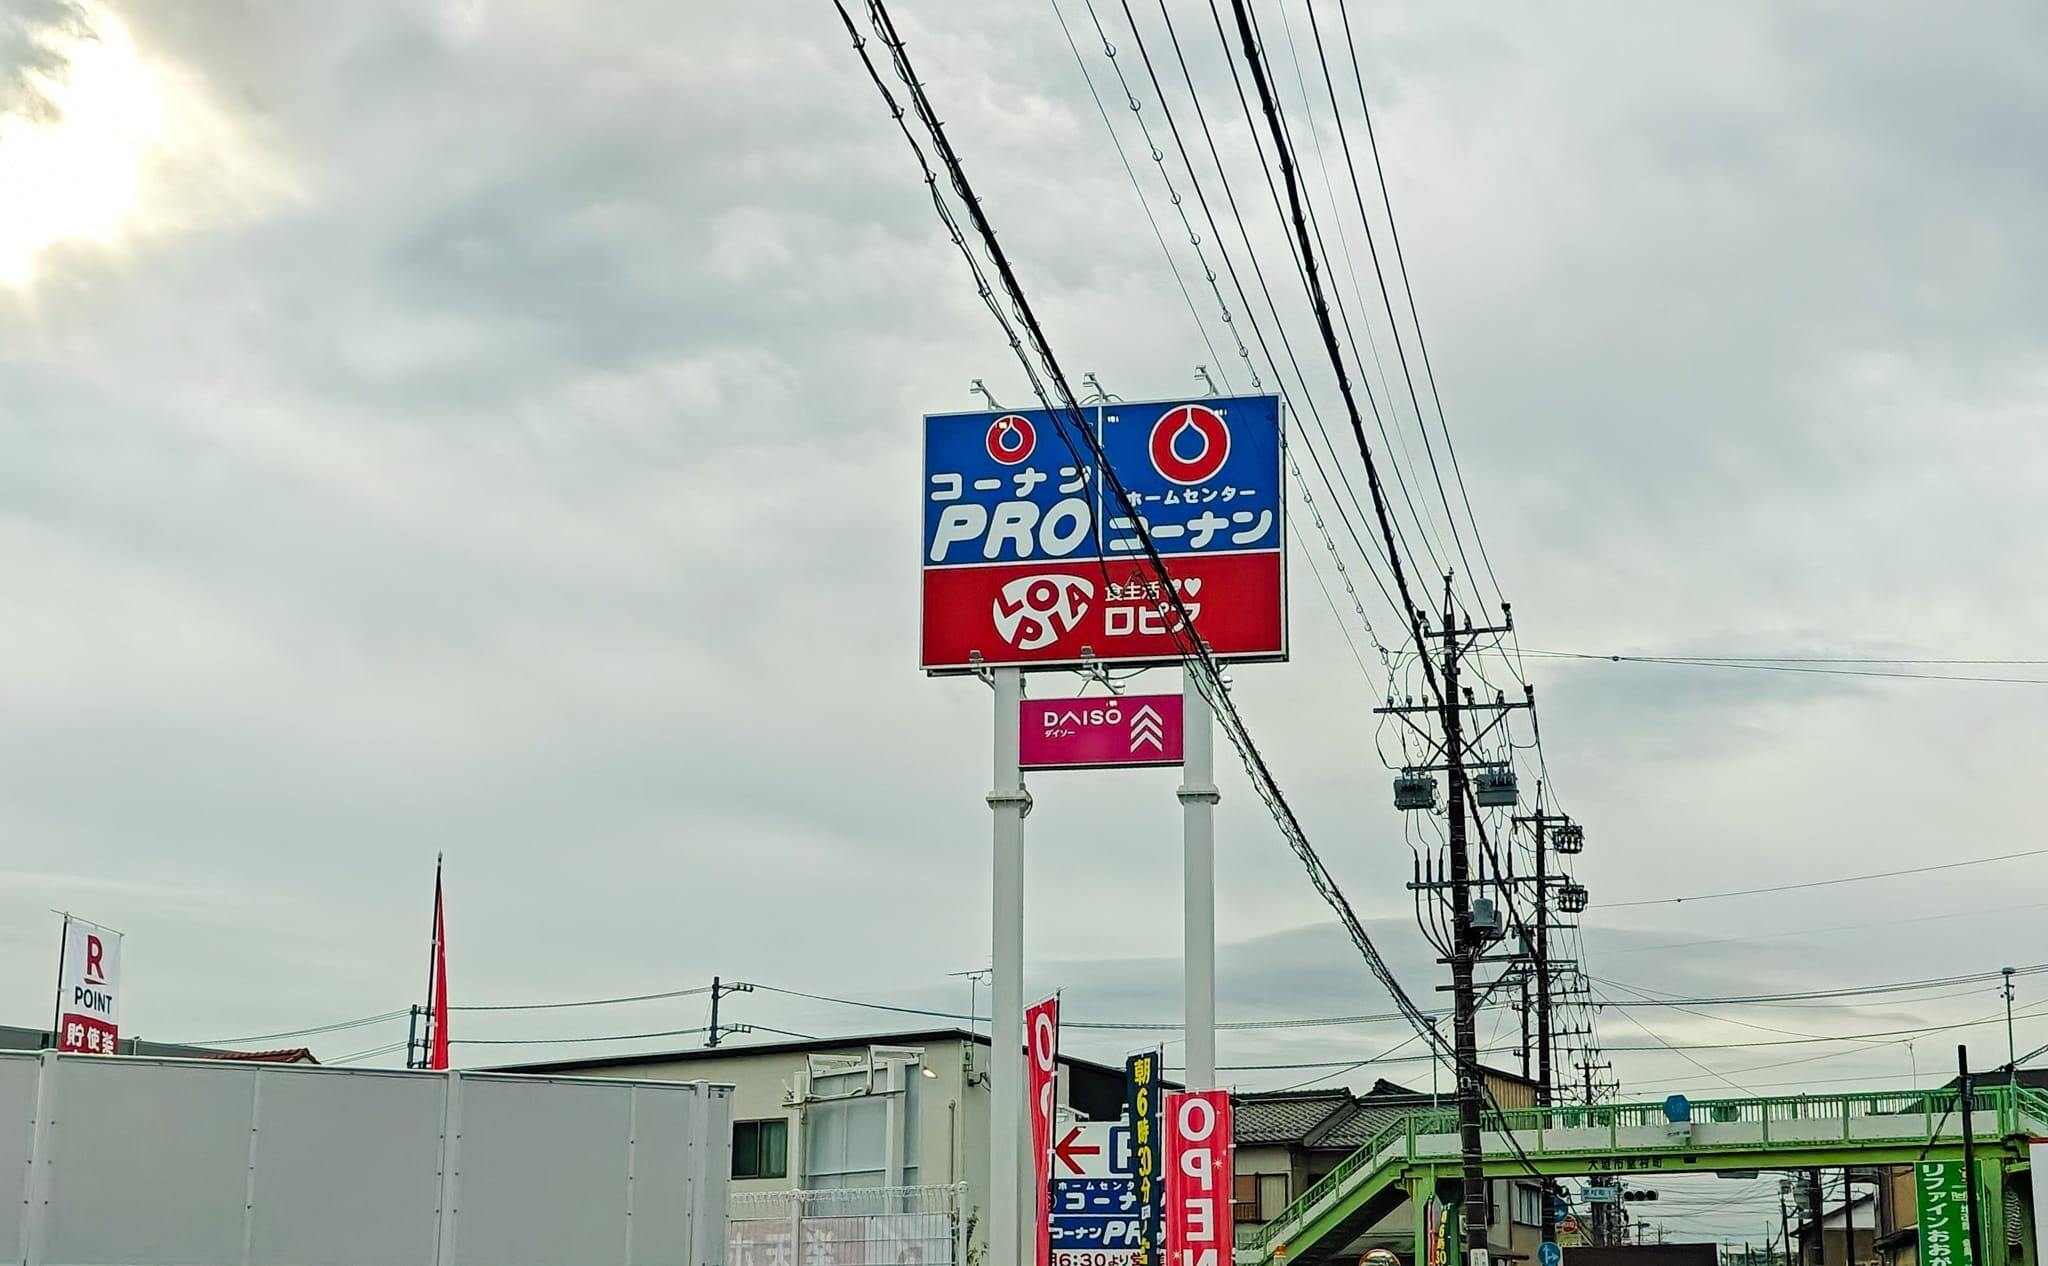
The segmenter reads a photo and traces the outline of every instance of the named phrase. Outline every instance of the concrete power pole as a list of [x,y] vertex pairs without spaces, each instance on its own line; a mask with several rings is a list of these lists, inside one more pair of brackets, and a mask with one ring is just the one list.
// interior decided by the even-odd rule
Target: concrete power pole
[[[1417,630],[1441,643],[1441,697],[1435,702],[1393,704],[1374,711],[1398,716],[1437,748],[1440,761],[1404,770],[1404,777],[1426,770],[1442,770],[1447,776],[1449,883],[1425,882],[1417,886],[1436,892],[1447,887],[1452,917],[1451,943],[1446,957],[1452,973],[1453,1037],[1462,1178],[1462,1237],[1470,1266],[1485,1266],[1489,1213],[1481,1121],[1485,1087],[1477,1055],[1475,967],[1482,951],[1472,920],[1474,874],[1468,838],[1468,742],[1463,723],[1466,712],[1491,712],[1498,718],[1511,708],[1532,706],[1533,701],[1477,701],[1460,684],[1460,661],[1483,637],[1512,631],[1512,620],[1496,627],[1476,627],[1459,619],[1450,575],[1446,575],[1441,626],[1436,631]],[[1410,718],[1435,714],[1440,736],[1430,734]],[[1479,739],[1498,726],[1499,719],[1480,728]]]

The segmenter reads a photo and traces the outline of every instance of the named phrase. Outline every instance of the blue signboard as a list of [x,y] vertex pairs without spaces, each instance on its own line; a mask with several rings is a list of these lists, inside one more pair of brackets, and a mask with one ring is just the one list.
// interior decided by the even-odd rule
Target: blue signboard
[[[1079,420],[1038,410],[1001,410],[927,416],[922,490],[923,666],[934,673],[1008,664],[1047,666],[1085,661],[1169,663],[1184,655],[1188,622],[1219,659],[1284,659],[1287,651],[1284,593],[1284,491],[1279,401],[1277,396],[1088,406]],[[1096,468],[1093,440],[1131,498],[1129,514]],[[1144,553],[1140,524],[1167,564],[1164,578]],[[1164,593],[1168,577],[1181,602]]]

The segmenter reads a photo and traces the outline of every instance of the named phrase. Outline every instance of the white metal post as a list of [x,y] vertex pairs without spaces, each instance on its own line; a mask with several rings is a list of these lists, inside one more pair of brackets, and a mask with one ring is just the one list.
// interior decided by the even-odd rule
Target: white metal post
[[1214,784],[1212,710],[1191,669],[1184,672],[1183,699],[1183,782],[1178,791],[1184,818],[1184,961],[1186,1084],[1192,1090],[1216,1086],[1215,1019],[1215,899],[1214,812],[1220,796]]
[[987,800],[993,813],[992,999],[990,1113],[990,1266],[1020,1266],[1025,1260],[1025,1109],[1023,989],[1024,932],[1024,878],[1022,822],[1031,805],[1020,767],[1020,722],[1024,678],[1020,668],[996,668],[990,673],[994,696],[993,781]]

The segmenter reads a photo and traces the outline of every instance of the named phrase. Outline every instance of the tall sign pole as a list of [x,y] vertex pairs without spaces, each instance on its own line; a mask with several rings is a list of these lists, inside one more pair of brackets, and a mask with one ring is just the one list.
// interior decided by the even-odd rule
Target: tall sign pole
[[990,1245],[995,1266],[1026,1261],[1026,1230],[1022,1215],[1025,1191],[1024,1130],[1027,1096],[1024,1073],[1024,872],[1022,824],[1031,802],[1020,767],[1020,713],[1023,697],[1023,671],[1015,666],[990,669],[994,698],[992,789],[986,798],[993,815],[991,1090],[991,1170]]
[[[1214,1082],[1213,718],[1198,692],[1127,700],[1044,700],[1023,716],[1024,671],[1180,665],[1191,635],[1217,660],[1282,662],[1287,658],[1284,460],[1277,395],[1145,402],[1096,401],[1080,415],[1027,408],[926,415],[922,502],[920,668],[932,675],[974,674],[993,686],[992,993],[989,1266],[1020,1266],[1034,1250],[1037,1229],[1026,1225],[1025,1132],[1022,821],[1031,808],[1025,770],[1177,764],[1178,738],[1197,746],[1180,792],[1187,832],[1187,1001],[1192,1081]],[[1097,478],[1097,462],[1117,479]]]
[[1184,994],[1187,1085],[1191,1088],[1206,1089],[1216,1085],[1215,1016],[1215,896],[1214,813],[1221,796],[1213,782],[1213,712],[1190,667],[1183,672],[1183,781],[1177,792],[1184,813]]

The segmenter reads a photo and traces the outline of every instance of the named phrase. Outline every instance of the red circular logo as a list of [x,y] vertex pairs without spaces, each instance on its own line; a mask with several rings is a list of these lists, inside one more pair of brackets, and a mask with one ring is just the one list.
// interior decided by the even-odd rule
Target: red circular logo
[[1201,405],[1183,405],[1167,411],[1154,426],[1149,439],[1150,457],[1155,468],[1171,482],[1186,485],[1198,484],[1214,477],[1227,461],[1230,445],[1230,432],[1221,414]]
[[1034,425],[1022,415],[1008,414],[997,418],[991,424],[985,436],[986,451],[994,460],[1005,465],[1013,465],[1026,459],[1034,450],[1036,437]]

